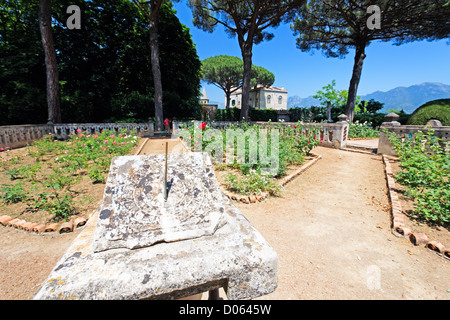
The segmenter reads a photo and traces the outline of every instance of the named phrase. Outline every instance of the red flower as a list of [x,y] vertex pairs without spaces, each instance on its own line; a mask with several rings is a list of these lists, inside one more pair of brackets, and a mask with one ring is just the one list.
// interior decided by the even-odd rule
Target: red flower
[[206,123],[202,123],[199,127],[200,129],[204,130],[206,127]]
[[297,128],[297,126],[294,126],[294,128]]

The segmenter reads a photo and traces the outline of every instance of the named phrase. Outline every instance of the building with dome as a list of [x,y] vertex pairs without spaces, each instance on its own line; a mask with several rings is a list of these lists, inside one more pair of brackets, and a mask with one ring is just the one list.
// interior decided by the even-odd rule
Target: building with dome
[[202,108],[202,120],[207,121],[214,120],[217,111],[218,105],[216,104],[210,104],[209,99],[207,95],[206,90],[207,89],[203,88],[202,95],[200,99],[200,104]]

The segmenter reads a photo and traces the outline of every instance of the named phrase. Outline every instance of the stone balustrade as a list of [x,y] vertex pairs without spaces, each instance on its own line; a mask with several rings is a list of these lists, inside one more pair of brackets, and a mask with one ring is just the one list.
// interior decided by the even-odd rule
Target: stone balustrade
[[386,115],[386,122],[382,123],[380,130],[380,134],[378,148],[378,154],[392,155],[396,155],[396,153],[384,130],[396,133],[400,138],[405,139],[412,139],[417,132],[420,131],[426,133],[432,129],[434,136],[440,139],[443,144],[449,143],[450,139],[450,126],[442,126],[439,121],[431,120],[426,126],[414,125],[401,125],[397,120],[399,116],[394,113]]
[[154,130],[154,126],[152,122],[148,123],[85,123],[63,124],[57,124],[53,125],[54,128],[53,133],[60,139],[65,139],[71,134],[75,134],[78,129],[88,134],[92,134],[100,132],[104,130],[114,131],[118,133],[123,130],[131,131],[134,130],[136,131],[138,136],[149,135],[153,134]]
[[154,125],[151,121],[150,123],[83,123],[61,124],[40,124],[22,125],[0,126],[0,147],[4,150],[17,148],[25,146],[33,141],[41,138],[45,135],[51,133],[56,135],[58,139],[67,139],[70,134],[75,134],[78,128],[79,129],[90,134],[107,130],[119,132],[124,129],[128,131],[135,130],[138,136],[153,135],[154,129]]
[[[9,148],[13,149],[25,146],[49,133],[55,134],[58,139],[67,139],[70,134],[75,134],[78,129],[88,134],[92,134],[106,130],[119,132],[124,129],[128,131],[135,130],[138,136],[152,136],[155,132],[153,122],[147,123],[90,123],[50,124],[19,125],[7,126],[0,126],[0,148],[4,149]],[[307,131],[321,141],[324,147],[345,148],[348,138],[348,130],[349,126],[344,117],[338,123],[311,123],[289,122],[250,122],[247,124],[257,126],[263,128],[279,128],[282,132],[289,127],[303,133]],[[208,127],[219,129],[226,129],[232,126],[239,126],[241,122],[223,121],[217,121],[215,122],[208,122]],[[173,120],[173,134],[177,136],[179,128],[192,126],[201,122],[181,122]]]
[[[339,117],[340,121],[336,123],[313,123],[291,122],[247,122],[246,124],[260,127],[261,128],[279,128],[282,132],[289,127],[300,132],[307,132],[311,134],[321,141],[321,145],[325,147],[340,148],[338,149],[345,148],[348,140],[348,135],[349,125],[344,114]],[[238,126],[242,124],[240,122],[226,121],[216,121],[212,122],[207,122],[208,128],[221,129],[226,129],[232,126]],[[179,128],[186,128],[202,123],[190,121],[186,122],[173,121],[173,134],[178,136]]]
[[39,139],[45,135],[53,131],[53,126],[45,124],[46,125],[22,125],[0,126],[0,148],[6,149],[9,148],[13,149],[25,146],[35,140]]

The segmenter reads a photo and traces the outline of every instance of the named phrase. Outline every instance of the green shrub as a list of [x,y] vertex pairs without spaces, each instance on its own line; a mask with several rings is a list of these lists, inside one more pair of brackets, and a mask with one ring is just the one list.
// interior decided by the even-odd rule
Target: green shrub
[[61,195],[57,194],[53,194],[53,201],[49,202],[48,207],[49,212],[54,215],[54,219],[57,221],[63,220],[67,220],[69,216],[76,213],[76,209],[73,202],[72,196],[67,192],[66,192]]
[[106,178],[102,169],[97,166],[95,166],[91,168],[90,167],[88,175],[92,182],[93,183],[104,183]]
[[272,121],[277,121],[278,115],[276,111],[271,109],[261,109],[263,110],[257,109],[252,109],[252,107],[249,111],[249,116],[252,122],[253,121],[265,121],[263,122]]
[[23,183],[18,183],[14,185],[3,185],[1,189],[1,197],[5,204],[11,204],[20,202],[24,201],[28,199],[28,195],[26,191],[23,188]]
[[412,199],[416,200],[415,210],[419,216],[428,221],[432,221],[438,223],[446,223],[450,222],[450,204],[449,200],[450,192],[450,153],[440,144],[441,139],[435,137],[431,129],[427,133],[419,132],[415,134],[414,138],[410,140],[402,140],[394,133],[386,132],[399,157],[401,170],[396,176],[397,181],[405,187],[407,193]]
[[10,180],[22,179],[24,178],[21,173],[19,169],[17,168],[12,168],[6,171],[5,172],[6,175],[9,175]]
[[217,109],[216,116],[214,120],[217,121],[239,121],[240,115],[240,109],[236,108],[229,108],[227,109]]
[[[249,108],[249,116],[252,121],[276,121],[278,116],[276,110],[266,109],[257,109]],[[230,108],[228,109],[217,109],[216,114],[215,121],[240,121],[240,109],[236,108]]]
[[438,100],[430,101],[421,106],[412,113],[407,123],[409,125],[426,125],[427,122],[432,119],[436,119],[440,121],[443,126],[450,126],[450,99],[440,99]]
[[[230,174],[227,177],[229,188],[238,192],[246,194],[253,193],[258,193],[265,191],[277,192],[277,182],[273,179],[286,175],[289,166],[302,164],[305,156],[316,146],[320,143],[319,131],[313,127],[304,126],[299,123],[291,127],[289,126],[284,127],[279,123],[271,123],[270,120],[266,127],[253,126],[245,123],[230,126],[226,129],[232,129],[242,130],[242,134],[246,134],[245,143],[245,152],[239,150],[246,159],[238,160],[237,140],[227,141],[227,137],[226,130],[220,130],[221,134],[217,135],[218,141],[209,137],[210,133],[210,126],[205,123],[192,125],[185,128],[180,128],[180,134],[192,151],[199,150],[206,152],[213,150],[212,146],[216,143],[222,143],[222,149],[224,154],[224,158],[218,159],[216,166],[221,170],[227,168],[236,169],[240,171],[238,175]],[[261,142],[259,138],[264,139],[259,135],[265,131],[261,131],[265,129],[267,134],[266,139],[267,150],[270,154],[265,155],[269,158],[276,155],[272,152],[278,153],[277,161],[268,163],[261,162],[262,155],[257,156],[256,163],[247,163],[250,157],[251,147],[255,146],[257,142]],[[272,132],[279,132],[278,145],[272,146]],[[272,168],[273,164],[278,164],[276,172],[271,171],[271,175],[264,175],[265,171]],[[232,164],[228,162],[234,155],[234,160]],[[256,153],[262,151],[257,147]],[[254,130],[250,135],[248,130]],[[210,125],[213,129],[214,124]]]
[[278,184],[272,180],[270,176],[261,175],[260,173],[255,170],[251,169],[248,173],[239,176],[232,173],[228,173],[225,177],[228,184],[229,189],[230,189],[244,195],[259,194],[263,192],[278,193],[280,189]]
[[349,124],[349,138],[372,138],[379,137],[379,129],[377,128],[373,129],[372,124],[367,122],[361,123],[360,124],[358,120]]
[[289,109],[290,115],[290,121],[292,122],[296,122],[300,121],[302,122],[309,123],[313,121],[314,115],[310,108],[303,108],[300,107],[296,108],[291,108]]
[[77,210],[72,196],[69,191],[58,192],[54,189],[53,192],[49,192],[45,191],[36,194],[34,199],[30,201],[33,208],[47,211],[52,214],[55,221],[67,220],[69,216],[76,214]]
[[359,123],[363,123],[365,122],[371,124],[372,128],[377,129],[377,127],[380,127],[382,123],[386,121],[385,117],[386,113],[378,113],[374,114],[366,113],[356,113],[353,120],[354,122],[358,121]]
[[[128,154],[138,141],[135,132],[123,132],[105,131],[90,135],[78,129],[76,134],[71,135],[67,141],[58,141],[50,134],[35,142],[28,149],[28,154],[35,159],[35,163],[17,166],[17,162],[14,157],[2,162],[2,170],[9,176],[11,180],[22,179],[20,183],[13,185],[1,185],[1,197],[6,204],[26,201],[30,207],[48,212],[54,215],[54,220],[68,219],[67,217],[77,212],[77,206],[73,199],[75,192],[70,189],[78,183],[86,172],[93,183],[104,183],[112,157]],[[45,171],[45,176],[40,170],[46,165],[51,172]],[[29,194],[23,190],[25,186],[29,190]]]

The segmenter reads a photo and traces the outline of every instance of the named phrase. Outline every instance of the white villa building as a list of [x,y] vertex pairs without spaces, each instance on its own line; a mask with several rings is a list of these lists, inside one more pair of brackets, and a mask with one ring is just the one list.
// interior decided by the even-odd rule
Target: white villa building
[[[251,108],[260,109],[287,110],[287,97],[288,91],[284,89],[284,87],[279,88],[271,86],[270,87],[266,87],[262,85],[258,85],[256,89],[253,87],[250,91],[249,103]],[[235,107],[241,109],[242,94],[242,90],[240,89],[231,94],[230,99],[230,106],[231,108]]]

